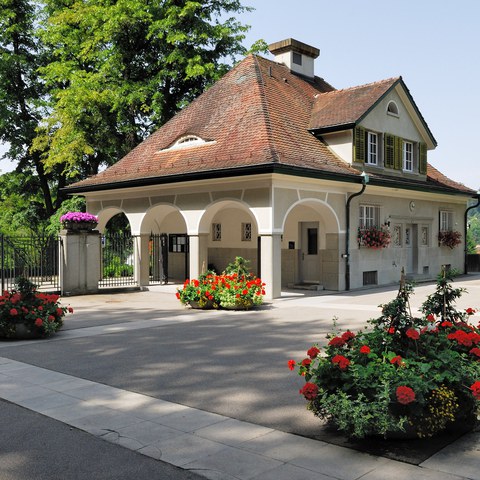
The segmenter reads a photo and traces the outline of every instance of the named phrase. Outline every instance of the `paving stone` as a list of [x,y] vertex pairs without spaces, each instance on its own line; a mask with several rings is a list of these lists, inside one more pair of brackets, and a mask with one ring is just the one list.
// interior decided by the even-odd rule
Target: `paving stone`
[[133,439],[137,441],[141,444],[140,448],[151,444],[155,444],[162,440],[169,439],[183,435],[181,431],[153,422],[147,421],[143,421],[138,423],[117,429],[116,431],[120,437],[124,437]]
[[333,477],[318,473],[288,464],[284,464],[252,478],[252,480],[337,480]]
[[47,394],[42,396],[27,399],[16,402],[22,406],[41,413],[56,408],[74,404],[78,401],[76,399],[70,396],[61,394],[56,392],[51,394],[51,392]]
[[229,420],[228,417],[203,411],[197,409],[189,408],[158,419],[157,421],[163,425],[168,426],[187,433],[196,431],[205,427]]

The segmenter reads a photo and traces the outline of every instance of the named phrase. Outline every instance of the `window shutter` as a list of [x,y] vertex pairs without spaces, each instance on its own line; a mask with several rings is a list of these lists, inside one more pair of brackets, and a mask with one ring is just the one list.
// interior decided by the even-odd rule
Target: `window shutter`
[[400,137],[395,137],[394,140],[395,145],[394,158],[394,168],[398,170],[402,170],[403,165],[403,139]]
[[395,148],[395,138],[393,134],[386,133],[384,139],[385,137],[384,148],[384,166],[387,168],[394,168],[394,162],[395,154],[394,156]]
[[419,173],[422,174],[426,174],[427,172],[427,145],[424,143],[420,143],[419,147]]
[[354,132],[354,161],[357,162],[364,163],[366,156],[365,139],[366,133],[364,127],[355,127]]

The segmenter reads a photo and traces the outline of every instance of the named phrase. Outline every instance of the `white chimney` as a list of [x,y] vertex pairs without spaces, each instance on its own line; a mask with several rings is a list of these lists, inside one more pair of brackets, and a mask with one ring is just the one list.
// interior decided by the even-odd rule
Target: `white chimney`
[[275,61],[285,64],[290,70],[301,75],[312,78],[314,77],[314,60],[321,54],[319,49],[290,38],[269,45],[269,50],[275,57]]

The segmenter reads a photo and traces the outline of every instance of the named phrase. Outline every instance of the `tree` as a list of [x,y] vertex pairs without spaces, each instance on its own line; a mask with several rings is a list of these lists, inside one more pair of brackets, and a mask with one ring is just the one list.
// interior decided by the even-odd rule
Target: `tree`
[[75,178],[97,173],[100,166],[112,164],[138,144],[153,130],[159,127],[229,69],[226,60],[246,51],[241,42],[247,29],[233,18],[224,19],[225,15],[246,10],[238,0],[189,1],[185,0],[103,0],[45,0],[48,22],[44,24],[41,37],[54,53],[54,59],[40,70],[52,94],[51,112],[35,142],[35,148],[44,152],[43,159],[48,170],[64,165],[66,175]]

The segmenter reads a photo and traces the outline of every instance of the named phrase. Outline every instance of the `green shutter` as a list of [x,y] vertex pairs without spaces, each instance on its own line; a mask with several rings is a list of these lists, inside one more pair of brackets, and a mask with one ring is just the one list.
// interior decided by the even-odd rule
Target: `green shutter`
[[384,166],[387,168],[394,168],[395,148],[395,138],[393,134],[386,133],[384,137]]
[[403,139],[400,137],[394,137],[394,168],[398,170],[402,170],[403,166]]
[[366,156],[366,146],[365,137],[366,133],[364,128],[360,127],[355,127],[354,132],[354,153],[353,157],[355,162],[364,163]]
[[424,143],[420,143],[419,148],[419,173],[422,174],[426,174],[427,172],[427,145]]

